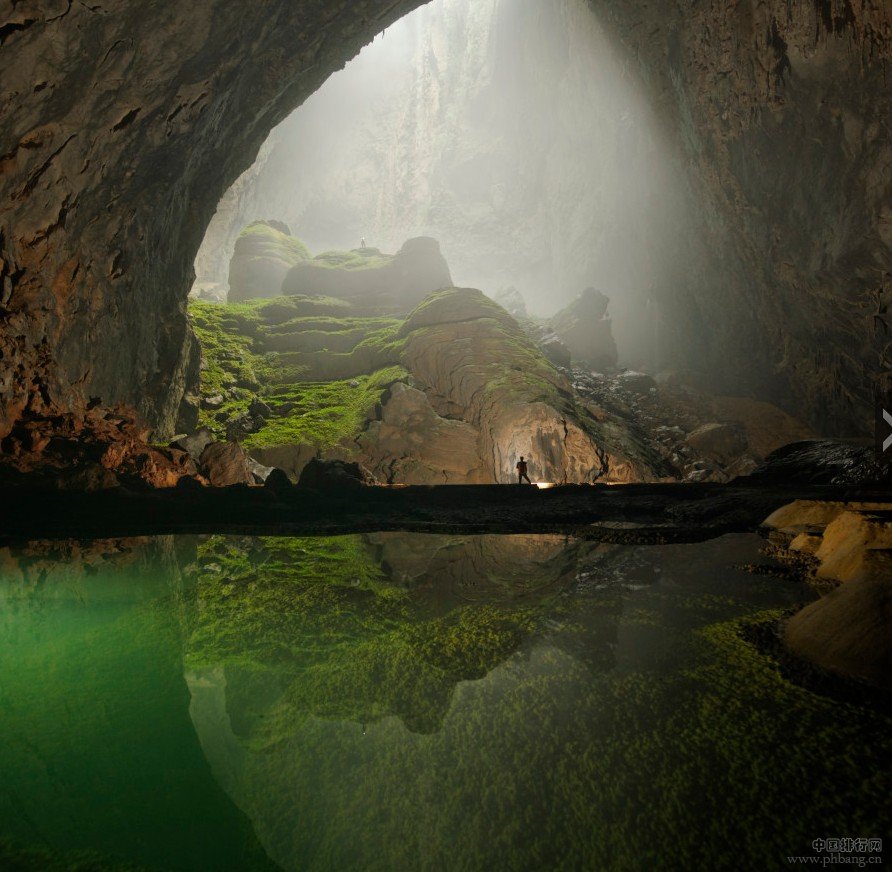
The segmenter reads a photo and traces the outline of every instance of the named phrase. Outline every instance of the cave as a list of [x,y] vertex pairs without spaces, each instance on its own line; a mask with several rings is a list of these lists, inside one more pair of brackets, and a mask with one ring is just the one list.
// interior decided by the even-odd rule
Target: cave
[[0,668],[10,679],[2,709],[0,865],[26,869],[89,868],[631,868],[878,859],[888,810],[892,573],[892,143],[889,136],[892,15],[881,0],[742,0],[729,4],[688,0],[372,0],[156,3],[19,0],[0,12],[0,483],[5,511],[0,529]]

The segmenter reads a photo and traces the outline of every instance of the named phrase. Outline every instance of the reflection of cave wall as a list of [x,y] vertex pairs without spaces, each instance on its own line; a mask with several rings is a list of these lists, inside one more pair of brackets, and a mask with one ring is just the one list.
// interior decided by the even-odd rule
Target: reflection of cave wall
[[[376,0],[334,4],[317,0],[248,5],[209,0],[153,7],[127,0],[113,13],[79,4],[47,3],[34,13],[19,5],[3,13],[2,141],[0,165],[0,435],[25,409],[75,408],[90,397],[133,403],[162,430],[171,430],[186,378],[197,373],[183,306],[199,241],[222,191],[250,164],[268,131],[374,34],[417,3]],[[874,2],[857,7],[835,0],[728,4],[682,0],[666,5],[596,2],[592,4],[629,52],[629,75],[641,75],[690,169],[690,196],[703,217],[702,231],[678,242],[673,280],[658,291],[659,333],[663,365],[696,365],[731,390],[757,389],[836,431],[867,430],[870,393],[884,343],[882,302],[871,297],[889,267],[888,88],[883,75],[891,53],[888,5]]]

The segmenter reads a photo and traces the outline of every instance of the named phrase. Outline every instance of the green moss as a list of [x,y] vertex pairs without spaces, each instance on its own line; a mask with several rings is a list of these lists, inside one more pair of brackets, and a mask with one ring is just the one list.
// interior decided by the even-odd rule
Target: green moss
[[258,325],[256,312],[244,304],[222,305],[190,300],[189,312],[191,322],[202,348],[201,388],[203,397],[224,396],[223,405],[211,410],[202,408],[199,414],[199,425],[208,427],[219,437],[223,432],[222,425],[213,417],[219,413],[234,416],[246,410],[253,395],[249,388],[237,386],[258,384],[258,358],[254,351],[254,339]]
[[354,271],[360,270],[377,269],[387,266],[392,262],[393,256],[384,255],[373,249],[344,251],[336,250],[326,251],[313,258],[312,264],[323,268]]
[[264,332],[268,335],[299,334],[316,331],[327,333],[339,333],[349,331],[362,331],[366,333],[393,327],[402,323],[398,319],[386,317],[337,317],[322,315],[305,315],[294,317],[264,328]]
[[294,406],[287,415],[270,419],[260,431],[247,437],[243,442],[248,448],[295,444],[310,444],[321,450],[334,446],[346,439],[351,439],[360,432],[385,389],[394,382],[408,379],[408,374],[400,367],[390,367],[366,376],[359,376],[354,380],[274,386],[264,399],[274,410],[286,403]]
[[7,872],[146,872],[148,867],[117,859],[91,851],[77,851],[60,853],[41,846],[25,846],[0,838],[0,867]]
[[252,300],[240,305],[252,308],[265,324],[278,324],[298,317],[322,317],[327,316],[336,317],[349,316],[353,306],[347,301],[323,295],[293,295]]
[[241,676],[272,672],[283,690],[252,738],[256,747],[273,744],[294,729],[294,724],[309,715],[366,722],[397,713],[415,731],[433,731],[444,715],[456,682],[481,677],[510,655],[536,627],[530,609],[484,605],[462,606],[432,618],[411,592],[391,582],[362,536],[257,539],[251,549],[221,537],[213,537],[200,549],[199,562],[206,567],[198,577],[199,618],[189,645],[189,667],[222,666],[241,669]]
[[263,222],[253,222],[245,227],[241,232],[236,242],[236,251],[238,251],[240,240],[248,240],[252,250],[256,252],[251,260],[264,260],[272,257],[282,260],[291,265],[310,259],[311,255],[306,246],[297,238],[284,233]]
[[[224,421],[247,412],[254,397],[259,395],[274,411],[289,409],[243,441],[248,448],[290,444],[309,444],[323,450],[356,436],[388,385],[408,376],[399,365],[399,350],[391,340],[401,323],[395,319],[336,317],[334,312],[349,311],[347,304],[324,297],[282,297],[271,300],[254,300],[236,304],[216,304],[191,300],[189,310],[191,321],[202,347],[201,391],[203,397],[224,396],[222,405],[200,411],[199,422],[221,439],[225,431]],[[329,337],[348,351],[278,352],[268,347],[288,334],[317,348]]]

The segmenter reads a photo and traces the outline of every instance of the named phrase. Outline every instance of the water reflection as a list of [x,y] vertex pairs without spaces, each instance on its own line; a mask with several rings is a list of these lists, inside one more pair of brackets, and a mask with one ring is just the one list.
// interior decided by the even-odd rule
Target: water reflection
[[325,538],[190,537],[52,544],[0,550],[0,822],[0,861],[5,837],[62,851],[100,851],[103,869],[116,857],[157,868],[284,869],[503,868],[641,868],[658,863],[679,868],[729,865],[742,845],[758,866],[768,866],[827,830],[876,836],[888,809],[889,719],[843,707],[792,686],[738,635],[733,622],[810,596],[803,587],[731,568],[756,557],[756,537],[732,536],[696,545],[641,547],[607,546],[553,536],[444,536],[371,534]]
[[538,630],[542,608],[576,579],[581,567],[603,556],[599,548],[553,536],[423,536],[391,533],[323,538],[277,538],[212,539],[200,546],[196,570],[199,606],[187,649],[189,687],[225,684],[229,710],[239,712],[233,720],[235,732],[256,744],[274,744],[300,720],[312,716],[368,724],[394,714],[413,732],[426,733],[438,730],[458,681],[480,679],[519,649]]

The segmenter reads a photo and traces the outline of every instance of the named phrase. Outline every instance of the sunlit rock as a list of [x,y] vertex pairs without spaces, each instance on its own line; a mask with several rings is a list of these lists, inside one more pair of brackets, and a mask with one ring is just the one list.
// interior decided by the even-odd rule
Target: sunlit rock
[[796,655],[834,673],[889,689],[892,685],[892,643],[888,630],[892,617],[892,503],[836,502],[798,500],[772,513],[762,525],[772,532],[771,540],[782,556],[786,553],[805,575],[822,582],[822,596],[799,611],[785,622],[783,634],[785,645]]
[[784,635],[785,643],[794,653],[831,672],[892,690],[892,647],[889,630],[892,619],[892,562],[887,559],[884,566],[885,578],[874,577],[846,583],[801,610],[787,622]]

